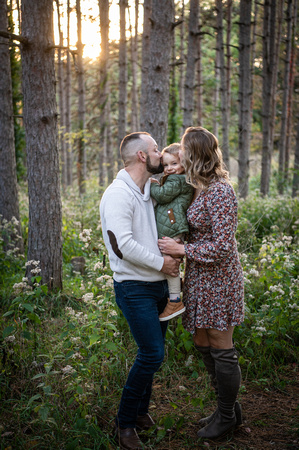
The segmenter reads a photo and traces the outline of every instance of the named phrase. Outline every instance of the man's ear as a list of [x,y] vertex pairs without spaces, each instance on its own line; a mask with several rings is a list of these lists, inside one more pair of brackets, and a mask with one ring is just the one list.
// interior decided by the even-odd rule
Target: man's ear
[[146,162],[146,154],[142,151],[141,150],[137,152],[138,159],[143,162]]

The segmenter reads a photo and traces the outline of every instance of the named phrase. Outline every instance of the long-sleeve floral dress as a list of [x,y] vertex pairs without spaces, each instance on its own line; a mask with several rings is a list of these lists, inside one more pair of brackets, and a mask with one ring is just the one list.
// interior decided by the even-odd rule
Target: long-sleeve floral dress
[[226,330],[228,326],[238,325],[244,321],[244,294],[243,273],[238,254],[235,233],[237,226],[237,201],[235,193],[231,185],[224,180],[211,183],[207,191],[202,191],[190,206],[187,212],[187,218],[189,225],[189,232],[185,246],[186,258],[186,268],[183,292],[183,298],[186,308],[183,318],[183,325],[190,333],[195,333],[195,328],[213,328],[221,331]]

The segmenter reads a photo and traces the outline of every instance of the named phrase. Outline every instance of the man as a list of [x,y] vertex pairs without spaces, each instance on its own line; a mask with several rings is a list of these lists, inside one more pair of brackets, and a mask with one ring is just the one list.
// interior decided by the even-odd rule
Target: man
[[147,132],[136,132],[126,136],[119,147],[125,168],[120,171],[114,181],[106,190],[101,200],[100,211],[104,241],[109,253],[110,266],[114,273],[114,285],[116,302],[126,318],[138,347],[137,355],[124,387],[115,423],[115,432],[121,449],[142,449],[143,447],[136,430],[142,431],[155,425],[148,411],[154,373],[159,369],[164,357],[164,340],[168,322],[160,322],[158,317],[167,303],[168,291],[164,273],[176,277],[179,272],[179,261],[167,256],[162,256],[157,244],[157,234],[153,204],[150,195],[150,177],[163,171],[161,156],[155,141]]

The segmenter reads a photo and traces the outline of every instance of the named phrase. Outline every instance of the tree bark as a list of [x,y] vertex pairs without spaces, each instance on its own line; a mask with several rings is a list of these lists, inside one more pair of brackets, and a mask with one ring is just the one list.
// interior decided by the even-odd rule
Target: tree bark
[[239,164],[238,177],[239,193],[242,198],[246,198],[248,194],[249,168],[250,141],[251,135],[251,114],[252,82],[251,51],[251,14],[252,0],[240,0],[240,7],[239,34],[239,118],[238,153],[238,160]]
[[184,129],[193,125],[194,96],[194,82],[196,62],[198,50],[198,42],[199,22],[198,24],[199,16],[199,4],[198,0],[190,0],[189,26],[188,27],[188,42],[187,61],[185,81],[184,98],[184,110],[183,125]]
[[[203,126],[203,79],[202,75],[203,71],[202,66],[202,41],[201,34],[199,33],[198,37],[197,50],[198,48],[197,61],[197,121],[199,126]],[[201,29],[200,20],[199,21],[199,30]],[[199,11],[199,19],[200,17],[200,9]]]
[[[10,55],[9,52],[9,43],[7,39],[0,37],[0,96],[1,100],[0,105],[0,197],[0,223],[3,224],[3,221],[12,221],[14,216],[16,220],[14,229],[6,229],[5,234],[1,236],[4,239],[3,244],[5,251],[17,247],[22,254],[24,250],[23,242],[21,235],[17,181],[15,150],[13,109],[13,102]],[[6,0],[0,0],[0,30],[8,30],[7,8]]]
[[[127,0],[119,0],[120,16],[120,30],[119,53],[119,101],[118,124],[118,149],[121,142],[127,132],[127,56],[126,33],[126,10],[128,5]],[[119,168],[121,167],[121,163],[119,159]]]
[[138,61],[138,14],[139,0],[135,0],[135,15],[134,36],[132,32],[131,39],[131,49],[132,71],[132,100],[131,123],[131,131],[138,131],[139,127],[138,101],[138,87],[137,83]]
[[152,0],[144,0],[143,5],[144,10],[143,23],[142,46],[142,65],[141,69],[142,73],[141,92],[140,107],[140,129],[144,131],[145,127],[145,119],[147,104],[147,91],[148,79],[149,61],[149,57],[150,35],[151,29],[150,22],[152,6]]
[[221,107],[222,129],[222,146],[223,160],[228,170],[229,170],[229,141],[228,126],[229,128],[228,119],[228,105],[227,88],[227,84],[225,62],[224,46],[223,37],[223,7],[222,0],[216,0],[217,20],[217,39],[219,51],[220,71],[220,89]]
[[[28,173],[29,213],[28,260],[40,261],[42,283],[47,284],[49,288],[62,288],[62,238],[61,229],[62,225],[59,171],[58,137],[57,128],[57,113],[55,87],[54,50],[49,48],[53,43],[53,4],[47,0],[22,0],[22,35],[29,40],[30,45],[21,45],[21,50],[23,74],[22,82],[24,99],[24,121],[26,134]],[[28,266],[26,275],[30,277],[30,266]]]
[[[57,80],[59,96],[59,125],[60,131],[59,135],[60,149],[61,173],[61,182],[63,190],[65,190],[67,182],[66,159],[66,149],[64,136],[65,132],[65,106],[64,83],[64,66],[62,56],[64,51],[59,48],[57,54],[57,63],[58,67]],[[58,25],[59,35],[59,46],[63,47],[63,34],[61,30],[60,15],[60,9],[59,0],[56,0],[57,10]]]
[[299,117],[297,117],[297,131],[296,142],[295,151],[294,166],[293,179],[292,192],[292,196],[293,198],[299,195]]
[[261,190],[260,190],[262,195],[267,195],[269,191],[271,171],[271,163],[273,147],[274,116],[276,91],[277,65],[276,49],[278,48],[279,34],[276,29],[276,0],[265,0],[264,7],[263,30],[263,76],[262,99],[262,127],[263,131],[262,152]]
[[77,62],[78,70],[77,74],[78,78],[78,137],[77,142],[78,148],[77,171],[78,182],[79,190],[80,194],[84,194],[86,190],[86,162],[85,139],[84,137],[85,133],[85,93],[84,74],[83,55],[83,51],[81,23],[81,7],[80,0],[76,0],[77,26],[78,39],[77,48]]
[[100,160],[100,173],[102,173],[102,180],[100,181],[100,185],[104,185],[111,182],[113,177],[113,158],[111,154],[111,148],[109,144],[108,136],[110,135],[110,122],[108,119],[109,97],[109,83],[108,74],[109,52],[109,0],[99,0],[100,21],[101,43],[100,68],[100,92],[99,96],[100,110],[100,128],[101,132],[100,147],[100,153],[102,153],[102,157]]
[[[182,22],[180,28],[180,60],[181,62],[179,72],[179,93],[180,105],[180,109],[183,113],[184,109],[184,91],[185,61],[185,54],[184,50],[185,38],[185,4],[184,0],[182,0],[181,12],[181,16]],[[185,132],[184,131],[183,127],[182,125],[181,133]]]
[[232,59],[231,50],[231,38],[232,16],[232,8],[233,0],[227,0],[227,5],[226,9],[227,21],[226,44],[226,72],[227,94],[227,118],[228,124],[230,123],[231,101],[231,57]]
[[288,0],[285,20],[287,25],[287,31],[285,53],[285,60],[284,58],[285,66],[284,73],[283,94],[283,98],[281,116],[281,124],[279,144],[279,167],[278,190],[282,195],[284,191],[285,173],[286,147],[287,120],[288,106],[290,83],[290,67],[291,63],[292,33],[292,10],[293,2],[292,0]]
[[[69,50],[67,53],[66,69],[65,90],[65,128],[66,136],[65,134],[66,157],[66,176],[67,186],[71,186],[73,181],[73,159],[72,142],[71,135],[72,131],[71,126],[71,56]],[[70,43],[70,0],[67,0],[67,46],[69,49]]]
[[147,98],[145,114],[145,131],[149,132],[156,141],[160,150],[165,147],[167,140],[168,118],[169,90],[170,66],[171,47],[174,18],[174,8],[173,1],[165,0],[152,0],[152,10],[150,40],[150,52],[147,91]]

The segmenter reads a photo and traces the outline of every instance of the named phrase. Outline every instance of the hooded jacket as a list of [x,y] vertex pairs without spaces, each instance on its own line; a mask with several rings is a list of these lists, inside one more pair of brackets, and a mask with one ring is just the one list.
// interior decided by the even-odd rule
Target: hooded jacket
[[188,224],[186,216],[186,212],[192,200],[194,188],[186,182],[186,178],[184,174],[172,174],[164,178],[164,184],[160,185],[156,183],[151,184],[151,197],[156,200],[155,213],[158,233],[158,237],[161,238],[164,236],[170,237],[174,237],[179,234],[188,232],[189,230]]
[[164,260],[158,247],[158,239],[153,202],[150,196],[150,179],[146,182],[143,194],[126,170],[122,169],[113,182],[106,190],[103,195],[100,205],[100,214],[104,241],[109,254],[110,266],[114,273],[113,277],[118,283],[127,280],[136,280],[153,282],[165,279],[165,275],[160,271],[164,265]]

